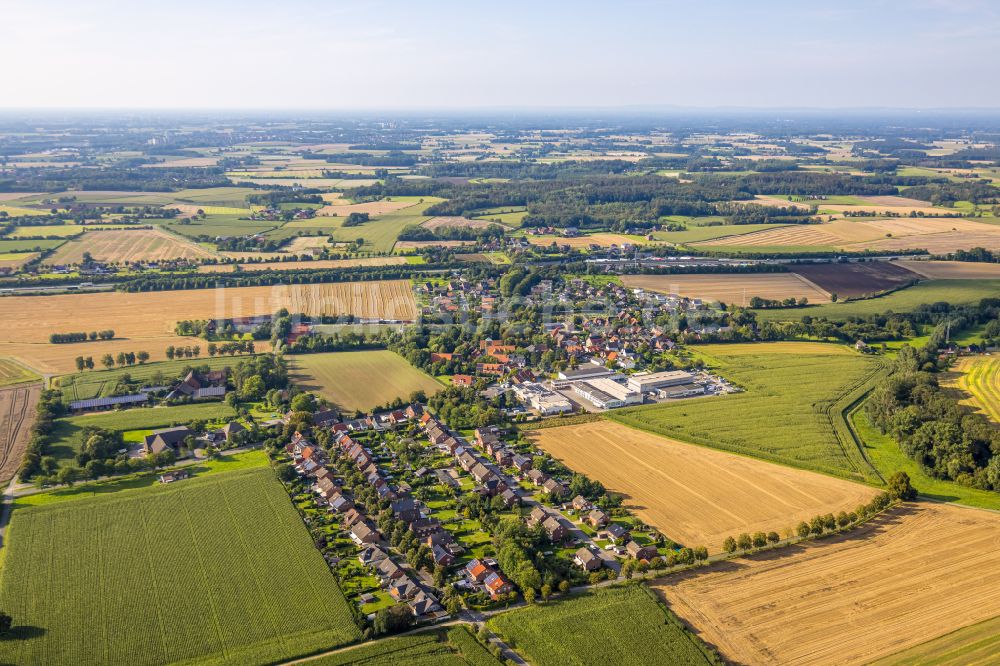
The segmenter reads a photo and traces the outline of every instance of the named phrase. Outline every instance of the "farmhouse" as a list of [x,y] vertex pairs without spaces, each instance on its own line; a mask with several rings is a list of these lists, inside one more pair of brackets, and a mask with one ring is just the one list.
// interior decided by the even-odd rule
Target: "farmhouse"
[[184,441],[188,436],[193,437],[195,433],[185,426],[179,426],[155,431],[144,438],[143,451],[147,454],[157,454],[167,450],[177,453]]

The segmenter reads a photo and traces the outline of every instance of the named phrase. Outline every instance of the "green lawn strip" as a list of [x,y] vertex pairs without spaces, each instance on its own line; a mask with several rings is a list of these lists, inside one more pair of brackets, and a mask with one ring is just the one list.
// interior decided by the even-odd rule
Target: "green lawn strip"
[[1000,616],[968,626],[874,662],[871,666],[909,666],[917,663],[923,666],[967,666],[971,664],[993,664],[1000,653]]

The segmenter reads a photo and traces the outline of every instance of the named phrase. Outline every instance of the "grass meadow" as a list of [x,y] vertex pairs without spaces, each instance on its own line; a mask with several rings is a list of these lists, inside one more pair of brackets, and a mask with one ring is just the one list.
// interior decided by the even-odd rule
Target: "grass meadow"
[[12,636],[0,643],[0,662],[23,664],[53,663],[147,665],[183,662],[222,664],[266,664],[355,641],[361,638],[346,601],[279,482],[270,469],[251,469],[47,506],[23,508],[15,512],[10,529],[15,536],[9,543],[0,580],[0,605],[16,619]]
[[220,402],[205,403],[166,407],[140,408],[77,416],[57,419],[52,434],[52,442],[46,447],[47,455],[53,456],[61,466],[73,464],[75,455],[82,447],[83,428],[91,426],[119,432],[146,431],[178,425],[186,425],[195,420],[219,423],[235,418],[235,411],[227,404]]
[[0,387],[11,386],[40,380],[40,377],[19,363],[11,359],[0,358]]
[[692,348],[715,371],[744,390],[735,394],[644,406],[612,411],[606,416],[624,424],[681,440],[864,482],[878,482],[878,478],[863,459],[842,422],[842,411],[858,391],[872,380],[881,367],[877,360],[860,354],[845,346],[836,344],[783,342],[771,343],[697,346]]
[[214,370],[235,366],[250,356],[234,357],[213,357],[147,363],[125,368],[86,371],[57,377],[52,384],[63,393],[63,402],[67,404],[73,401],[114,395],[116,387],[120,379],[127,376],[133,382],[149,382],[153,384],[168,383],[186,374],[184,369],[207,367]]
[[910,287],[892,292],[878,298],[822,304],[793,309],[769,309],[756,311],[759,321],[798,321],[802,316],[823,317],[833,320],[844,320],[850,317],[862,317],[889,312],[909,312],[922,305],[944,302],[954,305],[975,303],[984,298],[1000,297],[1000,280],[964,279],[932,280],[918,283]]
[[406,400],[414,391],[423,390],[429,395],[441,389],[442,385],[428,375],[408,363],[405,359],[391,351],[373,350],[367,351],[337,352],[288,356],[292,378],[301,388],[316,393],[344,410],[364,410],[391,402],[398,397]]

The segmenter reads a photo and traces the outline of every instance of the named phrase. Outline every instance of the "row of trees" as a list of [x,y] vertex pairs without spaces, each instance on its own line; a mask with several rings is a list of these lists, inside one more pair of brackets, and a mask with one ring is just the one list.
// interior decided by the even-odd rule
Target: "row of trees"
[[114,330],[104,330],[100,331],[61,333],[52,333],[49,337],[49,342],[54,344],[83,342],[88,341],[95,341],[99,340],[103,341],[113,339],[115,334]]
[[[105,354],[101,357],[100,362],[106,369],[110,369],[116,366],[120,367],[131,366],[138,364],[144,364],[149,360],[150,354],[145,351],[139,351],[137,352],[120,352],[115,355],[109,353]],[[95,362],[93,356],[77,356],[75,359],[75,365],[78,371],[91,370],[95,369]]]

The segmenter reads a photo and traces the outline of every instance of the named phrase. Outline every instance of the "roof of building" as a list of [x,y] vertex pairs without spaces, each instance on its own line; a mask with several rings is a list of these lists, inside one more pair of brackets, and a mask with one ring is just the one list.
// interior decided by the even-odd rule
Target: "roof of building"
[[70,410],[98,409],[112,406],[134,404],[148,402],[150,394],[144,393],[137,394],[111,397],[80,400],[71,402],[69,406]]

